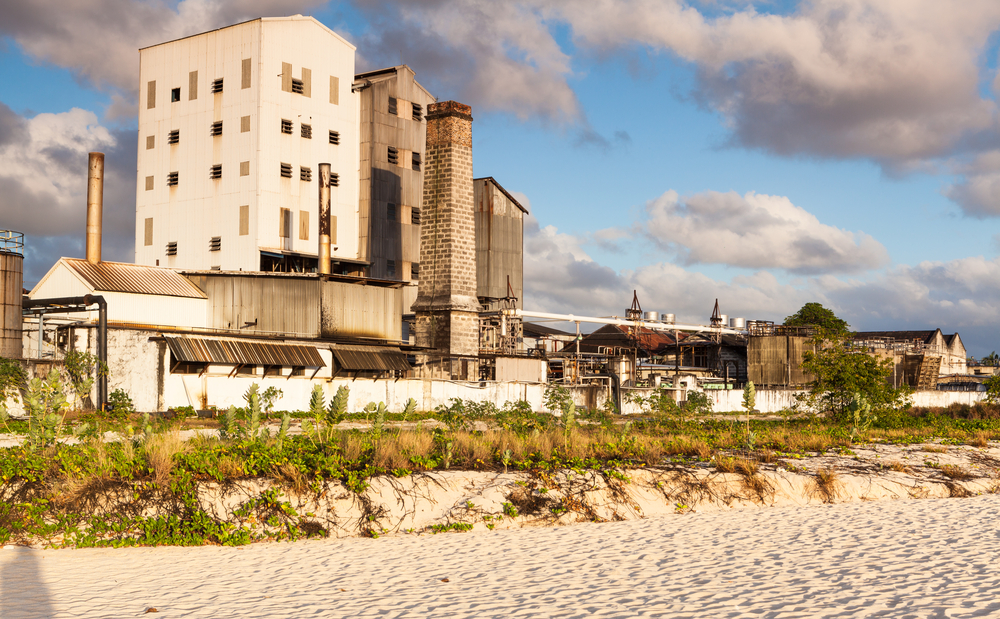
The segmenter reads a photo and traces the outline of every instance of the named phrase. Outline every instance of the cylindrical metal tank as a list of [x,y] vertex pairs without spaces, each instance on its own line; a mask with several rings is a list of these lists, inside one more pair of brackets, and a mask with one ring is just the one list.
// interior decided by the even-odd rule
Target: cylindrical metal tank
[[2,230],[0,234],[0,357],[9,358],[23,358],[22,328],[23,251],[23,233]]
[[675,314],[671,313],[661,313],[662,322],[669,324],[675,324],[676,320]]
[[728,325],[728,321],[729,319],[728,315],[724,314],[720,314],[721,321],[721,325],[724,326]]
[[745,318],[741,317],[735,317],[730,319],[729,324],[730,327],[736,329],[742,329],[746,328],[746,323]]
[[659,321],[659,313],[656,311],[645,311],[643,314],[643,320],[648,321]]

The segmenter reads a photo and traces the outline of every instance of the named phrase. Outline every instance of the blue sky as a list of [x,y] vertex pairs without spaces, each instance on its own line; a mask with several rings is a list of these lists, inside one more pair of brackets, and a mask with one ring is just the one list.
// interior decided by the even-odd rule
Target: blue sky
[[[135,98],[138,47],[263,15],[311,14],[358,46],[358,71],[404,61],[440,100],[454,99],[473,105],[475,174],[493,177],[531,205],[526,247],[526,308],[582,314],[622,314],[636,289],[644,306],[698,322],[706,320],[716,297],[728,315],[779,321],[808,301],[822,301],[860,330],[937,328],[961,334],[971,355],[999,349],[1000,273],[997,218],[1000,214],[1000,141],[997,129],[996,85],[1000,5],[986,1],[818,0],[810,3],[647,0],[607,0],[584,5],[553,0],[491,3],[462,0],[409,3],[369,0],[347,3],[276,0],[154,2],[95,0],[86,7],[68,7],[54,18],[44,3],[11,6],[0,29],[0,192],[9,198],[0,209],[0,225],[28,232],[27,282],[40,278],[57,256],[82,253],[82,165],[62,175],[67,187],[46,178],[52,163],[92,149],[107,150],[118,185],[106,199],[117,216],[105,244],[110,258],[131,260],[134,198]],[[105,41],[106,49],[87,50],[94,40]]]

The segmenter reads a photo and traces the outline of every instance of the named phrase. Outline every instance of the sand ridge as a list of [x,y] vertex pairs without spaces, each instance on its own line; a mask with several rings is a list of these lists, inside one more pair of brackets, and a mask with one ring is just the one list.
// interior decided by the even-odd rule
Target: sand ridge
[[152,606],[160,617],[657,617],[980,617],[1000,614],[996,592],[1000,583],[1000,536],[995,523],[1000,497],[987,495],[965,499],[905,500],[671,515],[631,521],[559,527],[365,539],[349,538],[238,547],[43,550],[9,547],[0,551],[0,616],[11,619],[35,617],[136,617]]

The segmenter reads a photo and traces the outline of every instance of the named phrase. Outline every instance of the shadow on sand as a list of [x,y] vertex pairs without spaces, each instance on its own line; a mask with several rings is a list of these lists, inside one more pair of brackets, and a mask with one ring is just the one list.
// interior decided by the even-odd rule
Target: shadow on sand
[[49,592],[41,573],[40,564],[43,554],[39,551],[24,547],[9,546],[0,548],[0,616],[4,619],[23,619],[46,618],[54,615]]

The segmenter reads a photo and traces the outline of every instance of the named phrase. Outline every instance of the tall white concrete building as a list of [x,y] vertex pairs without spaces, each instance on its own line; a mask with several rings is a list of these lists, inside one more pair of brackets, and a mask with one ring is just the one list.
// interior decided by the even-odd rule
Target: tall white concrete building
[[332,234],[334,273],[359,269],[359,97],[351,91],[355,73],[355,47],[312,17],[295,16],[284,18],[262,18],[140,50],[139,145],[137,167],[136,234],[136,264],[191,269],[310,271],[315,268],[318,251],[319,163],[330,163],[337,184],[331,188]]

